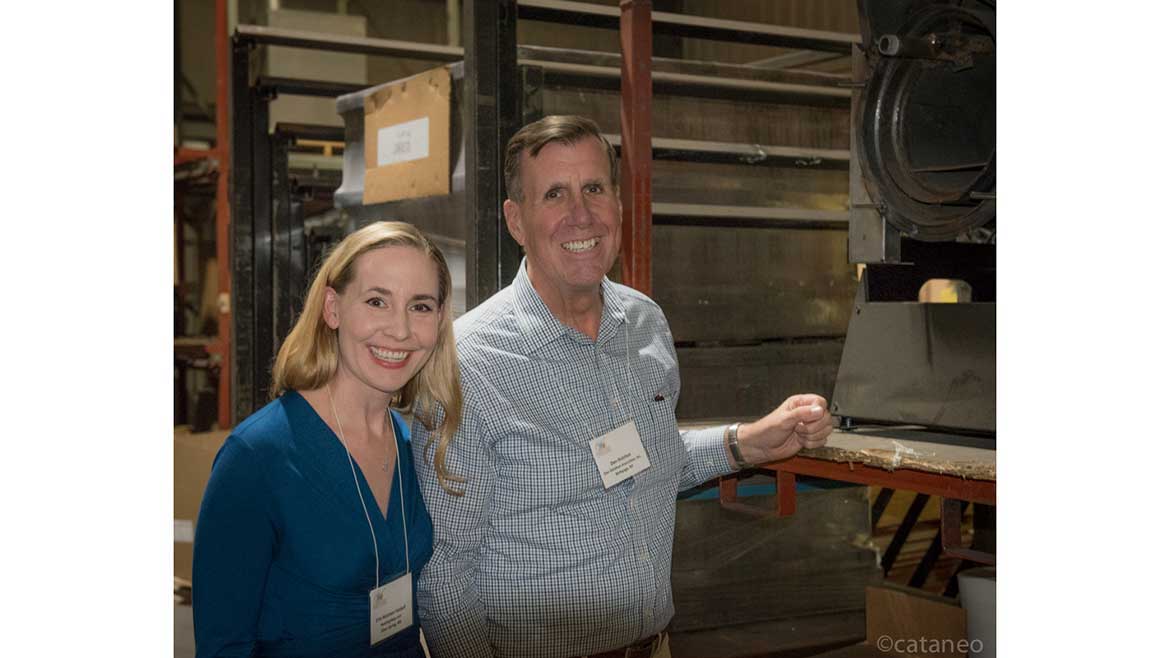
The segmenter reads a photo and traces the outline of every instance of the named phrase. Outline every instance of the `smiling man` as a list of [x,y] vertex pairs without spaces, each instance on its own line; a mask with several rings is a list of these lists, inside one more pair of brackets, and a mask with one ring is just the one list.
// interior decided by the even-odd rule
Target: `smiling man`
[[621,213],[615,153],[591,120],[572,116],[550,116],[520,129],[508,145],[504,170],[509,197],[503,207],[510,233],[526,253],[513,283],[459,319],[455,325],[464,403],[462,423],[445,455],[450,472],[465,478],[462,497],[443,492],[431,470],[426,428],[416,422],[414,447],[425,498],[435,526],[434,555],[420,577],[418,605],[432,656],[438,658],[611,656],[668,658],[670,650],[664,630],[674,613],[670,577],[676,493],[744,466],[786,458],[804,447],[822,446],[832,428],[823,397],[795,395],[760,421],[679,433],[674,414],[681,381],[671,334],[663,312],[649,297],[605,277],[619,253]]

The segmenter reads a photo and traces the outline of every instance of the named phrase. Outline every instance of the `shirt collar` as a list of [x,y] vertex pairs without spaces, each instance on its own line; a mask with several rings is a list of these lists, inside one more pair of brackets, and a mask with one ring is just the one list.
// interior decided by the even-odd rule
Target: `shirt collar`
[[[521,263],[512,284],[517,320],[524,350],[528,354],[532,354],[542,347],[566,334],[584,343],[584,337],[578,332],[569,328],[556,318],[533,286],[526,272],[527,257]],[[613,337],[626,318],[622,299],[617,285],[604,276],[600,286],[603,302],[602,314],[597,343],[603,344]]]

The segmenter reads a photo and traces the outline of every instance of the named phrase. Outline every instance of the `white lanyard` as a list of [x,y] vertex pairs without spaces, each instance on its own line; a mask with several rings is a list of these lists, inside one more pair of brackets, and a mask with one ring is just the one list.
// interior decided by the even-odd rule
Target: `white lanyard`
[[[637,430],[635,420],[631,418],[627,422],[604,434],[593,439],[589,443],[592,455],[605,489],[609,489],[650,468],[650,460]],[[629,354],[629,335],[627,322],[626,329],[626,350],[628,371],[632,380],[632,366]]]
[[[361,492],[352,457],[348,448],[341,425],[339,416],[336,410],[330,386],[326,385],[331,406],[337,425],[339,435],[347,454],[347,459],[351,467],[357,493],[370,530],[375,554],[375,589],[381,585],[380,570],[380,559],[376,536],[368,510]],[[404,540],[406,551],[406,572],[410,574],[409,542],[405,520],[404,499],[404,483],[401,471],[401,454],[396,454],[396,467],[400,492],[400,506]],[[396,453],[397,453],[396,432],[390,410],[387,408],[387,412],[395,442]],[[393,488],[393,480],[391,486],[391,495]]]

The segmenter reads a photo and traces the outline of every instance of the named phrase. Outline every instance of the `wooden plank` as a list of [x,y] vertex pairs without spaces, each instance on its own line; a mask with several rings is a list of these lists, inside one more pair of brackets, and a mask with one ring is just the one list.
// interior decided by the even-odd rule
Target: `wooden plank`
[[[864,433],[860,431],[845,432],[834,431],[823,448],[801,451],[800,456],[837,462],[859,463],[892,471],[901,468],[957,476],[967,479],[996,481],[996,453],[993,440],[972,439],[961,444],[952,444],[907,438],[907,432]],[[923,434],[927,438],[939,435]],[[985,446],[973,445],[981,441]]]

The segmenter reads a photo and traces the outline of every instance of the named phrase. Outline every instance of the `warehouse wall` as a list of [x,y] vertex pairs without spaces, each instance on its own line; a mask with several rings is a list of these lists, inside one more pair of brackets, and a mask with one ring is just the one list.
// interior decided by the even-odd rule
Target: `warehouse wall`
[[[859,29],[856,0],[757,0],[729,2],[722,0],[684,0],[683,13],[693,15],[838,32],[857,33]],[[781,54],[784,50],[771,47],[690,39],[686,41],[684,56],[689,59],[710,60],[732,63],[745,63],[757,61]]]
[[[694,388],[683,391],[682,417],[766,413],[770,399],[802,388],[830,396],[836,368],[836,344],[776,346],[775,341],[833,340],[843,336],[854,284],[846,261],[844,231],[823,231],[660,226],[655,229],[654,260],[655,292],[674,328],[684,368],[692,370]],[[653,133],[658,137],[834,149],[849,148],[849,109],[656,94],[653,104]],[[845,210],[849,176],[841,169],[803,169],[658,161],[654,167],[653,193],[656,201]],[[857,20],[854,0],[746,0],[726,3],[715,0],[672,0],[655,2],[655,10],[836,31],[856,31]],[[446,0],[345,1],[346,13],[365,17],[367,36],[435,43],[448,43]],[[179,0],[176,6],[183,72],[196,92],[187,96],[194,114],[214,109],[213,1]],[[579,113],[596,118],[606,132],[620,133],[620,95],[614,90],[549,86],[544,95],[544,114]],[[517,40],[522,44],[618,53],[621,45],[618,31],[520,20]],[[655,56],[729,62],[752,62],[789,51],[785,49],[659,36],[655,44]],[[367,79],[370,85],[402,77],[432,67],[434,63],[366,57]],[[268,0],[239,0],[240,23],[266,23]],[[281,9],[335,13],[340,5],[334,0],[285,0]],[[701,350],[716,347],[734,350],[738,369],[722,369]],[[699,383],[711,378],[734,378],[703,389]],[[794,374],[791,382],[769,376],[772,371]],[[594,0],[594,4],[614,6],[616,0]],[[783,363],[802,363],[800,374]]]
[[[858,32],[855,0],[738,0],[734,2],[719,0],[660,0],[654,3],[656,10],[833,31]],[[448,44],[446,0],[345,0],[347,14],[366,16],[368,37]],[[175,0],[176,31],[180,45],[180,69],[206,107],[213,110],[215,97],[214,18],[215,0]],[[518,42],[522,44],[617,52],[621,49],[617,31],[522,21],[518,24]],[[674,39],[658,37],[655,44],[655,56],[743,63],[755,61],[787,52],[783,49],[692,39]],[[397,79],[433,66],[427,62],[370,57],[368,61],[368,76],[371,84]],[[270,0],[238,0],[239,24],[265,24]],[[279,0],[280,8],[335,13],[340,3],[336,0]],[[614,6],[617,0],[583,0],[591,4]],[[184,92],[184,99],[193,100],[191,93]]]

